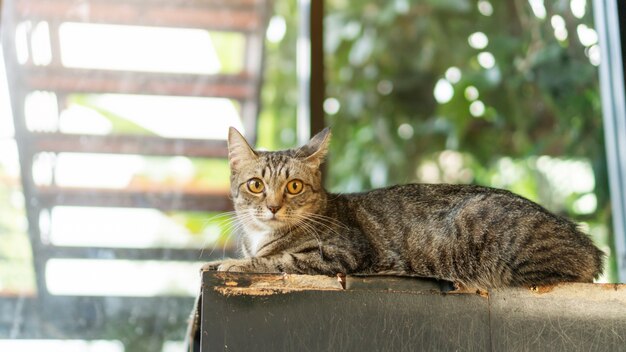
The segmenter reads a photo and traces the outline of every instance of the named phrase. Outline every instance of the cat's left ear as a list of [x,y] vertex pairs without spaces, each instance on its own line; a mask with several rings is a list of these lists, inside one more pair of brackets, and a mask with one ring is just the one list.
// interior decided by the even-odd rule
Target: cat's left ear
[[315,135],[302,149],[306,151],[309,156],[306,157],[305,161],[312,164],[316,167],[318,167],[323,163],[328,152],[328,149],[331,137],[331,133],[330,128],[327,127],[320,132]]

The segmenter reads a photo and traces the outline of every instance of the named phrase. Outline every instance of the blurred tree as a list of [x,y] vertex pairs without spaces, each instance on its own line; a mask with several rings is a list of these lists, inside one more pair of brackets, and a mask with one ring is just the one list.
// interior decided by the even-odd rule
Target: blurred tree
[[292,147],[296,142],[296,117],[298,97],[296,70],[296,45],[298,33],[297,1],[287,0],[274,1],[273,16],[268,27],[268,33],[278,32],[272,36],[268,35],[266,42],[265,71],[264,85],[261,94],[262,108],[259,118],[259,126],[257,147],[273,150]]

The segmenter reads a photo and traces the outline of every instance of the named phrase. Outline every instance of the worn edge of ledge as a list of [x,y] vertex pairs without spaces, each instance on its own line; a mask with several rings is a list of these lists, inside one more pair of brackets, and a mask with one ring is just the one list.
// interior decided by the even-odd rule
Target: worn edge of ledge
[[203,279],[203,285],[207,284],[215,291],[226,296],[238,295],[261,296],[310,290],[321,291],[340,291],[345,290],[341,281],[345,278],[340,276],[334,277],[319,275],[272,274],[254,273],[224,272],[220,272],[209,270],[203,270],[201,275],[210,274],[207,281]]
[[315,275],[253,273],[231,272],[220,272],[206,269],[201,272],[203,276],[202,285],[225,296],[242,295],[254,296],[279,294],[304,291],[370,291],[423,294],[440,294],[455,293],[480,294],[484,297],[484,293],[470,290],[455,290],[453,285],[449,282],[427,278],[403,276],[379,275],[339,275],[335,276]]
[[626,284],[590,283],[564,283],[548,286],[514,287],[496,289],[486,292],[468,288],[459,289],[453,287],[451,283],[427,278],[378,275],[351,275],[347,276],[339,275],[335,276],[287,274],[250,273],[232,272],[220,272],[212,270],[203,270],[201,274],[207,276],[202,282],[213,290],[225,296],[240,295],[259,296],[306,291],[353,291],[358,290],[431,294],[476,295],[485,297],[504,294],[524,297],[559,296],[565,298],[593,298],[596,294],[589,296],[590,292],[596,293],[603,293],[603,298],[611,298],[626,302]]

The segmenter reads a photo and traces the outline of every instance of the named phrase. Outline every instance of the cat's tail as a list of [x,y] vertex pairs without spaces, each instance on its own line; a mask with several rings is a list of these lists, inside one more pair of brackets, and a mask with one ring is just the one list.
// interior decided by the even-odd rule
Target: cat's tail
[[594,245],[593,246],[594,250],[593,257],[594,264],[593,267],[594,269],[592,279],[592,283],[594,279],[598,279],[603,273],[605,265],[606,257],[606,253],[601,250]]
[[584,282],[593,282],[603,274],[605,261],[606,261],[606,254],[595,245],[589,236],[580,231],[577,231],[582,239],[585,240],[580,244],[585,247],[581,253],[585,256],[584,264],[579,269],[580,278],[575,281]]

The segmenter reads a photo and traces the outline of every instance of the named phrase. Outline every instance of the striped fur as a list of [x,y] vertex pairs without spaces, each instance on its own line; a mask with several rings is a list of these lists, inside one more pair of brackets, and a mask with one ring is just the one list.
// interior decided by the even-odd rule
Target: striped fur
[[[469,185],[425,184],[402,185],[356,194],[330,194],[323,190],[319,168],[324,159],[330,138],[329,130],[323,131],[302,148],[276,152],[254,152],[238,132],[231,128],[229,137],[232,195],[239,223],[243,233],[243,259],[230,259],[206,264],[219,270],[255,272],[279,272],[309,274],[384,274],[428,277],[449,280],[465,286],[486,289],[496,287],[550,284],[567,281],[590,282],[602,273],[604,255],[575,224],[526,199],[504,190]],[[285,189],[287,182],[294,179],[301,180],[305,186],[301,194],[291,195]],[[253,194],[247,187],[247,180],[257,177],[265,184],[263,193]],[[268,204],[281,206],[275,216],[268,208]]]

